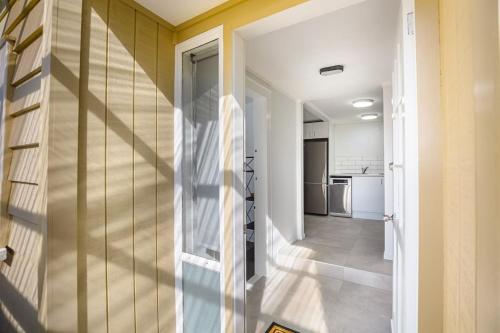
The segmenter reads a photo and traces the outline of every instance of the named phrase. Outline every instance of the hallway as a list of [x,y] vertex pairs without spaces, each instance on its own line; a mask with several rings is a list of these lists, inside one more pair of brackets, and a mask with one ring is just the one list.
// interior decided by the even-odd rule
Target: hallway
[[300,258],[313,260],[326,263],[353,268],[365,271],[392,276],[392,261],[384,260],[384,221],[345,218],[330,216],[321,216],[305,215],[304,220],[306,239],[298,241],[282,250],[281,254]]
[[282,249],[279,256],[278,267],[269,278],[262,278],[247,291],[247,332],[264,332],[273,321],[285,325],[302,333],[307,332],[364,333],[390,332],[390,324],[392,301],[391,283],[392,279],[392,262],[383,259],[384,243],[384,223],[379,221],[305,215],[305,228],[306,238]]

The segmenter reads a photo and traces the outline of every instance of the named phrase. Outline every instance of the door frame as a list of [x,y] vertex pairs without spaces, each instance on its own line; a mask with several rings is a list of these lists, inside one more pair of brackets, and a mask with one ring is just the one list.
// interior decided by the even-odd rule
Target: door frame
[[[402,45],[404,52],[404,70],[405,74],[404,81],[405,88],[404,92],[406,113],[405,154],[405,173],[404,177],[405,185],[405,195],[404,200],[406,224],[405,243],[408,250],[405,256],[405,277],[406,293],[403,301],[404,305],[402,316],[404,324],[403,333],[418,333],[418,286],[419,269],[418,265],[419,243],[419,189],[418,126],[417,83],[416,39],[415,16],[415,0],[401,0],[400,10],[403,16],[403,41]],[[244,81],[240,78],[245,76],[245,40],[236,30],[233,34],[233,73],[234,77],[233,94],[236,104],[244,105],[244,100],[238,92],[244,91]],[[235,131],[239,131],[238,124],[235,124]],[[246,35],[257,37],[245,31]],[[282,12],[276,15],[286,15]],[[239,295],[236,289],[234,294]],[[239,125],[244,130],[243,124]],[[265,19],[269,20],[271,16]]]
[[[403,191],[402,206],[402,225],[394,228],[394,261],[393,278],[395,278],[394,291],[393,312],[394,316],[391,327],[393,333],[417,333],[419,320],[419,205],[419,145],[418,122],[417,87],[416,31],[415,20],[415,0],[401,0],[400,17],[401,37],[395,43],[401,55],[400,62],[402,79],[400,97],[397,101],[393,99],[393,103],[403,107],[403,111],[392,111],[398,113],[398,118],[404,118],[402,132],[402,165],[394,165],[394,169],[398,168],[402,170]],[[400,254],[397,248],[399,243],[403,243],[404,249]],[[403,255],[402,266],[398,266],[399,254]],[[399,88],[392,85],[393,94]],[[401,240],[396,239],[399,229],[400,231]],[[398,133],[394,132],[394,141]],[[396,162],[396,152],[393,160]],[[394,192],[394,198],[398,195]],[[399,57],[396,53],[394,58]]]
[[[257,195],[255,205],[255,272],[254,276],[267,276],[271,269],[270,260],[268,259],[272,257],[272,227],[269,218],[269,209],[268,202],[269,198],[270,170],[270,163],[268,142],[269,130],[269,117],[268,113],[271,95],[271,91],[247,74],[245,84],[250,83],[256,87],[245,86],[245,97],[249,96],[253,99],[254,109],[254,128],[261,128],[263,133],[261,134],[262,146],[257,145],[256,135],[254,137],[255,149],[258,150],[256,155],[260,156],[260,162],[256,159],[254,163],[255,175],[257,177],[255,191]],[[262,123],[266,123],[264,128],[260,127]],[[244,155],[249,155],[246,151]],[[256,192],[259,187],[259,193]],[[257,182],[261,183],[258,186]]]
[[417,92],[417,68],[416,47],[415,0],[401,0],[401,7],[403,18],[403,41],[402,45],[403,57],[404,88],[403,92],[405,108],[404,161],[404,216],[405,220],[404,235],[405,248],[404,271],[405,293],[403,297],[403,308],[401,316],[402,324],[402,331],[397,333],[417,333],[419,319],[418,312],[419,290],[419,213],[420,206],[419,193],[419,138]]
[[[223,92],[224,82],[224,56],[223,26],[221,25],[198,35],[175,46],[174,125],[174,239],[175,275],[176,333],[182,333],[184,329],[182,266],[183,261],[212,270],[220,273],[220,308],[221,332],[224,332],[225,300],[224,285],[225,277],[224,273],[225,269],[224,264],[225,253],[224,240],[224,158],[224,115],[223,104],[224,96]],[[182,88],[182,57],[183,53],[208,43],[218,39],[219,63],[218,83],[219,87],[219,160],[219,229],[220,257],[218,262],[183,253],[183,228],[182,221],[183,217],[182,206],[182,165],[183,131]]]

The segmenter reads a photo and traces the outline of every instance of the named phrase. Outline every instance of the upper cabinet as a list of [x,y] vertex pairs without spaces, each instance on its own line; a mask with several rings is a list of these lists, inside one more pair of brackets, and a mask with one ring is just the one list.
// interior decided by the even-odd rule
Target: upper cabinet
[[327,122],[317,122],[313,123],[305,123],[304,126],[303,137],[304,135],[304,140],[311,139],[329,138],[329,123]]

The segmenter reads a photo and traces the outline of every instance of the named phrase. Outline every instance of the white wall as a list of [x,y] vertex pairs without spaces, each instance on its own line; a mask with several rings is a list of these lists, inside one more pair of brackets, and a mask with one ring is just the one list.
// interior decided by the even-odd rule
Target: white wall
[[334,123],[330,121],[329,124],[329,175],[334,175],[335,173],[335,141],[334,131],[335,127]]
[[299,134],[299,130],[302,126],[297,126],[297,122],[302,125],[302,121],[297,108],[297,102],[272,88],[272,91],[269,111],[270,119],[270,140],[269,145],[270,149],[269,160],[271,170],[270,189],[271,216],[273,224],[273,240],[274,250],[278,251],[280,247],[287,243],[291,243],[298,239],[297,230],[298,217],[296,208],[297,198],[298,180],[297,173],[297,160],[299,159],[296,139]]
[[368,173],[383,173],[384,145],[384,130],[382,121],[373,121],[369,122],[364,122],[345,124],[334,124],[333,133],[334,173],[360,173],[362,167],[369,166]]

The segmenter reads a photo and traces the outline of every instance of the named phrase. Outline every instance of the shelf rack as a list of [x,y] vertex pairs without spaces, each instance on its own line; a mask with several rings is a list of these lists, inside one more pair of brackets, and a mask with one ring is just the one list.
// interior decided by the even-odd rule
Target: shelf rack
[[252,190],[254,189],[255,176],[254,163],[255,159],[254,156],[247,156],[245,161],[245,165],[244,169],[246,176],[246,187],[245,185],[246,195],[245,193],[247,203],[246,206],[246,218],[247,242],[254,243],[255,239],[255,194]]

